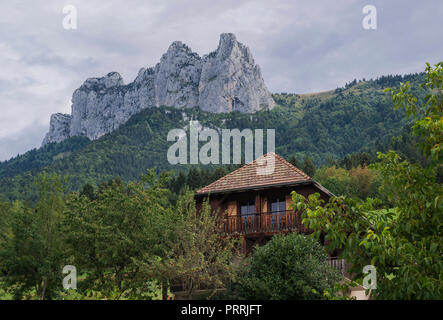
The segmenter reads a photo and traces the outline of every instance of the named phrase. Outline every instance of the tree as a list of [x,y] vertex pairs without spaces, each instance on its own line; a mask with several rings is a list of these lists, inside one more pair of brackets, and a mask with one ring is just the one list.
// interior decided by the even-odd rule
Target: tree
[[238,281],[232,288],[239,298],[249,299],[270,300],[325,299],[325,291],[334,292],[334,287],[342,278],[336,270],[326,264],[326,252],[319,242],[309,237],[294,232],[287,235],[275,235],[266,245],[256,248],[253,254],[248,260],[245,270],[238,277]]
[[179,197],[171,223],[164,233],[166,235],[164,239],[167,246],[166,256],[159,256],[145,267],[151,270],[154,278],[166,279],[171,283],[180,285],[191,300],[196,289],[202,286],[212,289],[212,293],[223,286],[233,275],[233,269],[232,258],[237,254],[236,242],[222,233],[223,222],[221,216],[211,211],[209,204],[205,201],[201,210],[197,212],[193,193],[188,191]]
[[183,189],[187,182],[186,179],[187,181],[185,174],[184,175],[183,171],[180,171],[177,177],[173,180],[173,184],[171,190],[176,193],[178,194],[179,193],[181,189]]
[[332,197],[326,205],[319,198],[319,194],[310,195],[307,199],[293,191],[293,209],[303,211],[303,223],[314,231],[313,236],[318,236],[325,231],[329,249],[342,249],[342,256],[352,263],[351,272],[356,272],[356,280],[361,280],[363,266],[370,264],[375,265],[377,272],[377,289],[371,292],[373,297],[388,299],[443,299],[443,289],[441,279],[443,272],[443,263],[441,257],[443,246],[442,224],[443,216],[443,185],[436,180],[438,166],[442,166],[443,118],[443,62],[432,67],[427,63],[424,87],[432,90],[423,103],[419,103],[418,98],[411,94],[409,83],[403,84],[399,90],[391,92],[395,108],[404,108],[407,115],[414,117],[413,131],[420,141],[420,147],[427,160],[426,165],[404,161],[393,151],[378,154],[380,162],[373,165],[381,174],[381,191],[387,195],[394,207],[377,207],[378,200],[368,199],[365,202],[344,197]]
[[67,224],[65,224],[66,240],[78,271],[87,274],[86,279],[79,283],[79,290],[85,293],[89,290],[97,290],[107,297],[120,298],[150,298],[153,289],[151,283],[154,279],[148,278],[142,267],[143,260],[149,260],[161,250],[160,233],[167,227],[162,223],[162,215],[168,215],[169,206],[167,199],[167,191],[164,186],[168,177],[162,176],[156,177],[154,171],[150,170],[139,182],[132,182],[125,184],[117,180],[102,185],[94,200],[85,195],[72,194],[68,200]]
[[187,185],[192,189],[197,189],[201,184],[201,180],[200,171],[194,166],[189,169],[187,180]]
[[91,184],[87,184],[85,185],[84,185],[80,193],[80,196],[84,195],[84,196],[88,197],[91,201],[96,199],[94,188]]
[[379,181],[379,176],[377,171],[366,166],[362,167],[359,165],[349,170],[334,166],[328,167],[323,167],[316,171],[314,178],[326,188],[336,195],[342,195],[350,197],[358,197],[361,199],[365,199],[369,196],[373,197],[376,196],[383,196],[378,193]]
[[[12,235],[11,234],[10,224],[8,223],[10,218],[11,213],[11,209],[9,204],[5,202],[0,202],[0,252],[2,252],[2,250],[7,244],[8,239],[10,239]],[[5,274],[5,267],[3,262],[1,258],[0,261],[0,277],[4,272]]]
[[7,224],[9,234],[4,242],[0,244],[0,259],[8,276],[5,281],[8,290],[12,292],[17,300],[26,296],[32,297],[31,289],[35,290],[36,299],[42,299],[52,298],[62,287],[62,272],[64,253],[61,225],[63,221],[65,207],[64,202],[65,192],[64,183],[58,175],[40,174],[35,182],[39,195],[39,200],[35,208],[16,201],[12,206]]
[[8,219],[10,214],[10,207],[9,203],[4,202],[0,201],[0,246],[3,240],[4,242],[9,232],[7,222]]
[[304,160],[304,162],[302,171],[306,173],[307,175],[312,177],[315,173],[315,167],[310,157],[308,156],[306,156]]
[[350,186],[350,180],[349,173],[346,169],[342,168],[337,168],[336,165],[328,168],[324,167],[316,171],[315,175],[315,179],[319,182],[326,188],[336,195],[350,195],[349,184]]
[[225,171],[224,167],[217,167],[213,172],[212,180],[211,182],[215,181],[221,178],[227,174],[226,169]]
[[373,197],[378,195],[377,190],[379,186],[377,174],[377,171],[373,169],[369,169],[368,166],[362,166],[358,165],[357,167],[353,168],[349,171],[350,181],[349,187],[352,194],[362,199],[365,199],[369,196]]
[[294,166],[298,168],[300,167],[300,165],[295,155],[293,155],[289,158],[288,162],[289,162]]

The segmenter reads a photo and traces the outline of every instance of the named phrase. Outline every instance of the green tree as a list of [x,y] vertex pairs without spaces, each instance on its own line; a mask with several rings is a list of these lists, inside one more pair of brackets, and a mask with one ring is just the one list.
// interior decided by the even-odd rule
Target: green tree
[[309,237],[295,233],[285,235],[276,235],[266,245],[256,248],[253,254],[248,260],[245,270],[238,277],[238,281],[233,287],[234,293],[241,299],[278,300],[321,299],[325,299],[325,291],[333,292],[335,286],[342,278],[340,274],[326,263],[326,252],[319,242]]
[[142,259],[151,259],[154,253],[158,255],[159,247],[160,228],[166,228],[161,223],[161,215],[168,215],[169,204],[167,200],[167,191],[164,186],[168,177],[164,176],[155,177],[154,170],[150,170],[139,182],[132,182],[125,184],[117,180],[102,185],[94,200],[85,195],[72,194],[67,203],[68,207],[66,229],[67,236],[66,240],[78,271],[87,274],[86,279],[79,283],[79,290],[86,293],[90,290],[99,291],[107,297],[120,298],[150,298],[153,293],[151,282],[156,279],[147,278],[146,272],[142,269]]
[[192,189],[196,189],[202,185],[201,180],[201,175],[199,169],[195,167],[191,167],[188,173],[187,181],[187,185]]
[[221,178],[227,174],[226,169],[225,171],[224,167],[217,167],[213,172],[212,181],[215,181]]
[[63,220],[65,190],[64,183],[59,176],[42,173],[35,181],[39,196],[39,200],[35,208],[16,201],[12,206],[7,224],[9,234],[0,247],[0,259],[8,276],[5,281],[8,291],[12,292],[16,299],[27,297],[42,299],[53,298],[62,286],[62,275],[63,259],[65,258],[61,228]]
[[379,178],[377,174],[377,170],[371,169],[367,166],[361,167],[359,164],[358,166],[349,170],[350,182],[349,186],[351,194],[354,196],[357,196],[362,199],[366,199],[368,196],[375,197],[381,197],[378,192],[379,182]]
[[175,210],[175,214],[172,216],[173,220],[169,225],[168,229],[163,230],[164,234],[170,236],[163,238],[167,246],[166,255],[159,257],[147,266],[151,271],[154,278],[166,279],[171,283],[181,286],[186,293],[191,300],[195,290],[202,286],[212,289],[214,294],[216,289],[221,288],[232,277],[234,268],[232,261],[237,253],[236,242],[222,233],[223,222],[221,216],[213,212],[206,201],[197,213],[193,193],[188,191],[179,197]]
[[314,176],[315,172],[315,167],[310,157],[308,156],[306,156],[304,160],[304,162],[302,171],[306,173],[309,176]]
[[443,263],[441,257],[443,246],[442,224],[443,216],[443,185],[436,180],[437,170],[442,164],[443,118],[443,62],[432,67],[428,64],[426,70],[426,78],[423,86],[431,90],[422,104],[410,91],[410,87],[407,82],[397,91],[391,91],[395,108],[404,108],[407,115],[414,117],[413,132],[419,138],[421,151],[428,159],[425,165],[404,161],[393,151],[378,155],[380,162],[373,166],[381,173],[382,190],[393,204],[395,208],[377,208],[377,201],[368,198],[365,202],[343,197],[333,197],[326,204],[321,201],[318,194],[311,195],[306,199],[293,191],[293,209],[303,211],[303,223],[316,232],[312,234],[317,237],[324,231],[331,250],[342,249],[342,256],[352,263],[357,280],[361,280],[363,266],[369,264],[375,265],[377,272],[377,289],[372,291],[372,295],[377,298],[394,299],[443,299],[443,288],[441,280],[443,273]]
[[8,229],[7,220],[9,216],[10,212],[10,207],[9,203],[0,201],[0,244],[2,240],[5,240],[5,238],[8,233]]
[[[7,244],[8,239],[10,239],[12,235],[11,236],[11,231],[9,221],[11,213],[11,209],[9,203],[4,202],[0,202],[0,253],[4,249]],[[2,259],[0,259],[0,276],[5,272],[5,268],[6,268]]]
[[184,187],[186,185],[187,181],[185,174],[181,171],[180,171],[177,177],[173,181],[173,185],[171,186],[172,191],[178,194]]
[[91,201],[96,199],[95,190],[94,192],[94,187],[90,184],[85,184],[80,193],[80,196],[84,195],[84,196],[88,197]]
[[289,162],[293,165],[298,168],[300,167],[300,164],[297,159],[295,155],[293,155],[289,158],[288,162]]
[[323,167],[316,171],[314,178],[326,188],[336,195],[350,195],[350,180],[349,171],[343,168],[338,168],[335,166],[330,167]]
[[371,169],[366,166],[361,167],[360,165],[349,170],[334,166],[328,167],[323,167],[316,171],[314,178],[325,187],[333,193],[340,196],[357,197],[361,199],[366,199],[368,196],[384,198],[378,191],[378,187],[380,186],[380,178],[377,170]]

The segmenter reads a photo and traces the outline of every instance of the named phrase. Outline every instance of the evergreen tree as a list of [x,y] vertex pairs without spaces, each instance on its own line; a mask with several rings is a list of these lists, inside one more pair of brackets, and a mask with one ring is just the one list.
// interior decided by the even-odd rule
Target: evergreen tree
[[212,175],[212,182],[217,180],[221,178],[227,174],[226,170],[222,167],[219,167],[215,169]]
[[85,196],[89,198],[91,201],[96,199],[95,190],[94,192],[94,187],[90,184],[85,184],[80,193],[81,196]]
[[188,173],[187,181],[187,185],[192,189],[196,189],[201,186],[201,180],[200,171],[195,167],[191,167]]
[[171,189],[174,193],[178,194],[185,186],[187,184],[187,180],[186,175],[182,172],[184,171],[180,171],[176,178],[172,180],[172,184]]
[[308,156],[306,156],[304,160],[304,162],[302,171],[306,173],[308,176],[312,177],[315,173],[315,167],[310,157]]
[[300,165],[295,155],[293,155],[289,158],[288,162],[295,166],[295,167],[300,168]]

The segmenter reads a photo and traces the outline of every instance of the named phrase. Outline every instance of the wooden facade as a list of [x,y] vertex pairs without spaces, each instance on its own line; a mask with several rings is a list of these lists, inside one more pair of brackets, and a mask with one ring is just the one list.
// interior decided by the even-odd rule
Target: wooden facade
[[301,222],[301,212],[294,212],[291,208],[292,201],[291,192],[295,191],[306,197],[313,193],[320,193],[321,198],[327,201],[332,194],[318,183],[274,153],[275,159],[275,172],[267,177],[254,177],[257,164],[254,162],[239,169],[196,192],[195,197],[197,201],[197,211],[201,208],[202,202],[208,198],[212,212],[224,215],[224,231],[228,234],[236,234],[242,238],[242,252],[248,254],[255,244],[263,245],[277,233],[298,232],[307,233],[311,232],[305,228]]

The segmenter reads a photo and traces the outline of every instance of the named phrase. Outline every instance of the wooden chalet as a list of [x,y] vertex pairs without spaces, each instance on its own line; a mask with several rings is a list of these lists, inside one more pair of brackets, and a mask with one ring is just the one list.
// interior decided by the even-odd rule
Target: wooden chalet
[[263,245],[274,235],[278,233],[297,232],[310,233],[302,224],[300,212],[294,212],[290,207],[292,200],[290,195],[293,190],[307,197],[313,193],[318,193],[326,202],[333,194],[305,173],[274,153],[268,153],[265,157],[274,156],[275,160],[274,172],[266,175],[257,175],[257,168],[263,168],[261,158],[247,164],[212,183],[198,190],[195,194],[197,209],[201,208],[203,200],[209,197],[210,208],[215,212],[226,215],[224,228],[226,233],[239,235],[242,240],[242,253],[248,253],[255,244]]

